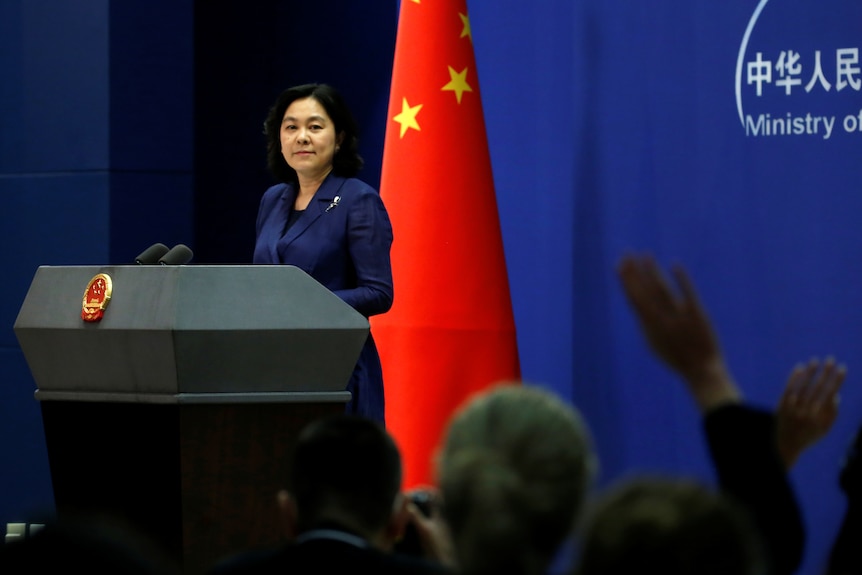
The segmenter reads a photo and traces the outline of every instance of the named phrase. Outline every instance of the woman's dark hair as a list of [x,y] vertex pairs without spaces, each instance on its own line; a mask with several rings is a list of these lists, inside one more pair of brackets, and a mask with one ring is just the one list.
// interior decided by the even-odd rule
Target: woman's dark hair
[[305,84],[286,89],[278,97],[275,104],[271,107],[264,123],[264,133],[267,144],[267,164],[270,171],[279,182],[296,183],[298,179],[295,170],[288,165],[282,154],[280,136],[281,125],[285,112],[293,101],[311,97],[323,106],[334,125],[336,134],[343,134],[343,139],[333,159],[333,171],[337,176],[348,177],[356,176],[363,165],[363,161],[358,152],[358,129],[350,111],[340,94],[331,86],[324,84]]

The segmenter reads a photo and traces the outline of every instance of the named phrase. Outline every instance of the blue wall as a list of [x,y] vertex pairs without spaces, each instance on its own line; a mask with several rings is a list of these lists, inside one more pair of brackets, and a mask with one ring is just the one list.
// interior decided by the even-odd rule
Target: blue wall
[[[836,479],[841,458],[862,417],[862,390],[854,383],[862,337],[860,297],[862,134],[852,120],[862,112],[858,65],[849,61],[849,83],[839,90],[837,56],[862,49],[862,6],[852,0],[762,0],[728,4],[711,0],[634,3],[615,0],[468,1],[525,378],[550,387],[586,412],[600,451],[603,483],[633,469],[664,470],[712,479],[695,409],[680,384],[648,355],[614,277],[614,264],[626,249],[651,250],[663,261],[687,264],[719,330],[730,364],[751,402],[774,406],[793,363],[833,353],[850,367],[839,420],[827,438],[803,456],[792,472],[810,529],[805,574],[822,565],[844,508]],[[364,179],[378,185],[398,1],[372,3],[257,1],[241,5],[185,1],[11,0],[0,4],[0,233],[4,244],[0,331],[0,524],[51,506],[50,482],[33,383],[11,328],[37,265],[126,263],[153,241],[189,243],[199,264],[249,262],[258,198],[268,184],[260,124],[280,89],[299,82],[326,81],[342,89],[363,128]],[[834,131],[767,136],[750,130],[759,117],[835,117]],[[798,53],[802,82],[788,93],[777,81],[794,67],[777,67],[782,52]],[[757,91],[747,72],[759,54],[771,63],[772,80]],[[829,91],[820,83],[805,91],[818,50]]]
[[364,130],[361,151],[366,159],[365,179],[378,187],[397,15],[396,2],[380,2],[373,8],[342,8],[339,2],[297,3],[263,0],[243,5],[185,1],[18,0],[0,3],[0,197],[0,237],[11,244],[2,257],[5,280],[0,291],[0,436],[0,525],[53,513],[51,483],[39,407],[33,396],[35,385],[13,332],[13,324],[36,269],[41,265],[128,264],[151,243],[188,244],[195,252],[196,263],[239,263],[251,261],[255,212],[261,194],[271,182],[266,171],[262,124],[268,108],[282,89],[299,82],[324,81],[335,83],[344,93]]

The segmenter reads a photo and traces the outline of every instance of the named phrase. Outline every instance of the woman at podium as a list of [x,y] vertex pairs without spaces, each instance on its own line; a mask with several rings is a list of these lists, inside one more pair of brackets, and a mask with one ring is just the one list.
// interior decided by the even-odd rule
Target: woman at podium
[[[377,190],[355,177],[363,165],[358,149],[357,129],[351,113],[336,90],[326,84],[307,84],[289,88],[281,93],[270,109],[264,125],[267,148],[267,164],[278,183],[267,189],[262,197],[257,218],[253,263],[294,265],[304,271],[366,317],[387,312],[394,301],[390,256],[392,230],[387,211]],[[353,397],[347,405],[348,412],[384,422],[384,397],[382,368],[373,338],[370,333],[347,386]]]

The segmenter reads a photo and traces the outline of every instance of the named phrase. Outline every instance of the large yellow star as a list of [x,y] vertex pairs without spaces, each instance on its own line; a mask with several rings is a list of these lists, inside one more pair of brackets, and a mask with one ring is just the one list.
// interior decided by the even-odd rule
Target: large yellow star
[[463,92],[472,92],[473,90],[466,81],[466,77],[468,70],[466,67],[459,73],[454,70],[451,66],[448,66],[451,80],[441,89],[444,91],[455,91],[458,103],[460,104]]
[[402,111],[393,118],[393,119],[401,125],[400,130],[400,138],[403,138],[408,128],[412,128],[420,132],[420,127],[416,119],[417,114],[421,109],[423,105],[409,106],[406,98],[402,98]]
[[472,44],[472,37],[470,24],[469,20],[468,15],[459,13],[459,17],[460,17],[462,21],[463,27],[460,37],[461,38],[468,36]]

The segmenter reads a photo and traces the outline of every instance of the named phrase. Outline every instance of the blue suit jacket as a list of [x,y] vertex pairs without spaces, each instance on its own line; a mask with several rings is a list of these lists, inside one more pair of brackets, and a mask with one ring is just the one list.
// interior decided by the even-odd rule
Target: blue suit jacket
[[[297,194],[297,187],[291,184],[278,184],[268,189],[262,197],[257,219],[257,236],[253,261],[259,264],[289,264],[299,267],[366,317],[389,311],[394,296],[390,257],[390,250],[393,237],[390,220],[378,192],[357,178],[341,178],[330,173],[298,220],[285,232],[286,223]],[[382,370],[373,338],[369,335],[348,386],[353,396],[347,411],[384,421],[384,404]]]

